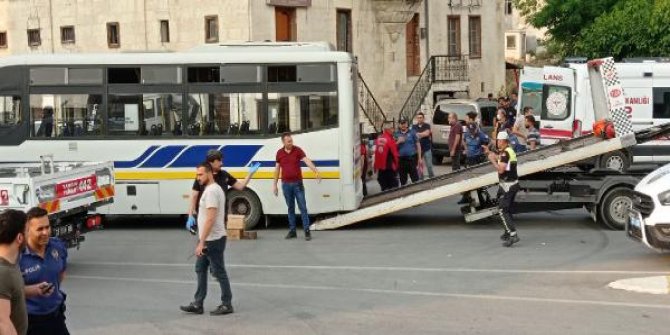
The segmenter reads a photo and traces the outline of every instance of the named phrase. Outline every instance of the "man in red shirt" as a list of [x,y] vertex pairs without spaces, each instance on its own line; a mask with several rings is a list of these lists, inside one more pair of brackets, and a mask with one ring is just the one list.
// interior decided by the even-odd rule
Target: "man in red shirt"
[[301,162],[304,162],[316,175],[317,181],[320,182],[321,178],[317,169],[311,160],[307,158],[304,152],[300,147],[293,145],[293,141],[290,133],[283,133],[282,138],[283,147],[279,149],[276,155],[276,164],[274,176],[273,191],[274,195],[278,197],[278,189],[277,184],[281,172],[282,186],[282,192],[285,198],[288,208],[289,228],[289,232],[285,239],[297,238],[296,229],[295,205],[296,201],[301,214],[302,223],[305,234],[305,240],[311,240],[310,227],[310,222],[306,205],[305,192],[301,170]]

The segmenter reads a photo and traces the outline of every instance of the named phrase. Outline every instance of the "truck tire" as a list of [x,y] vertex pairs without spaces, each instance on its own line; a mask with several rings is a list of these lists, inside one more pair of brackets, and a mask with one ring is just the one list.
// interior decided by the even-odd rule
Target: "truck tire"
[[432,157],[433,163],[433,165],[441,165],[443,161],[443,157],[442,155],[438,155],[434,154]]
[[262,206],[260,200],[254,192],[248,189],[242,191],[234,190],[234,189],[227,192],[228,214],[244,215],[245,229],[248,230],[255,228],[262,218]]
[[598,161],[598,168],[606,169],[610,169],[618,171],[623,172],[627,171],[630,166],[630,159],[626,153],[622,151],[615,151],[609,153],[603,154]]
[[604,194],[597,206],[597,220],[611,230],[623,230],[625,227],[628,210],[633,205],[633,193],[631,189],[624,187],[615,187]]

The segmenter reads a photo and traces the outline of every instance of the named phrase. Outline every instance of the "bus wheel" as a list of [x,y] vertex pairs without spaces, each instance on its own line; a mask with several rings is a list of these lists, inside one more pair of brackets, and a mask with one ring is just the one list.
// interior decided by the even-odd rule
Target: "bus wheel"
[[617,171],[624,172],[629,168],[630,164],[630,160],[625,152],[619,151],[607,153],[600,157],[599,162],[599,168],[609,169]]
[[623,187],[616,187],[606,192],[598,205],[597,214],[598,212],[598,221],[603,224],[608,228],[614,230],[624,230],[626,222],[628,210],[632,207],[633,201],[633,194],[630,189]]
[[260,201],[254,192],[247,189],[243,190],[244,191],[231,190],[227,193],[229,208],[229,214],[244,215],[245,229],[250,230],[257,226],[262,217],[262,207]]

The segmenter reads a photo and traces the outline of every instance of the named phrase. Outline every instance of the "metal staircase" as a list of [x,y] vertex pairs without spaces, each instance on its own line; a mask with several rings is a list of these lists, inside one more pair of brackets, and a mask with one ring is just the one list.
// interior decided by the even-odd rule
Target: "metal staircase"
[[[419,110],[426,96],[431,90],[435,83],[463,82],[465,86],[469,80],[468,72],[468,55],[451,56],[437,55],[431,57],[423,70],[421,74],[404,103],[399,113],[399,117],[404,117],[411,120]],[[375,132],[381,132],[383,123],[389,120],[378,103],[367,84],[359,71],[358,76],[358,102],[361,109]]]
[[377,102],[374,96],[359,72],[358,75],[358,102],[361,109],[369,122],[377,133],[381,132],[383,124],[387,119],[382,109]]
[[431,56],[400,111],[399,116],[411,120],[419,110],[426,96],[431,90],[434,83],[459,82],[465,82],[469,81],[468,70],[468,55],[447,56],[441,55],[435,56]]

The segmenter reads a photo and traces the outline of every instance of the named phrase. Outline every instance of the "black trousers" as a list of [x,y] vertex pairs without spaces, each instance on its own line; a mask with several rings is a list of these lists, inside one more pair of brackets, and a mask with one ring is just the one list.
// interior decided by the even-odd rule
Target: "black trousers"
[[419,180],[418,169],[418,158],[416,154],[412,156],[401,156],[399,159],[399,173],[400,185],[406,185],[409,177],[413,183],[417,182]]
[[455,152],[454,156],[451,156],[451,161],[452,171],[455,171],[460,170],[461,164],[460,165],[461,161],[462,151],[461,149],[457,149]]
[[65,305],[63,304],[58,310],[48,315],[29,315],[28,320],[29,324],[27,334],[30,335],[42,335],[46,334],[51,335],[68,335],[70,334],[65,323]]
[[510,187],[508,191],[505,191],[502,186],[499,187],[498,198],[499,216],[503,225],[505,232],[510,233],[516,232],[516,228],[513,222],[512,217],[512,209],[515,197],[520,188],[519,184],[517,183]]
[[378,181],[383,192],[384,191],[398,187],[398,180],[396,172],[390,169],[385,170],[378,170]]

